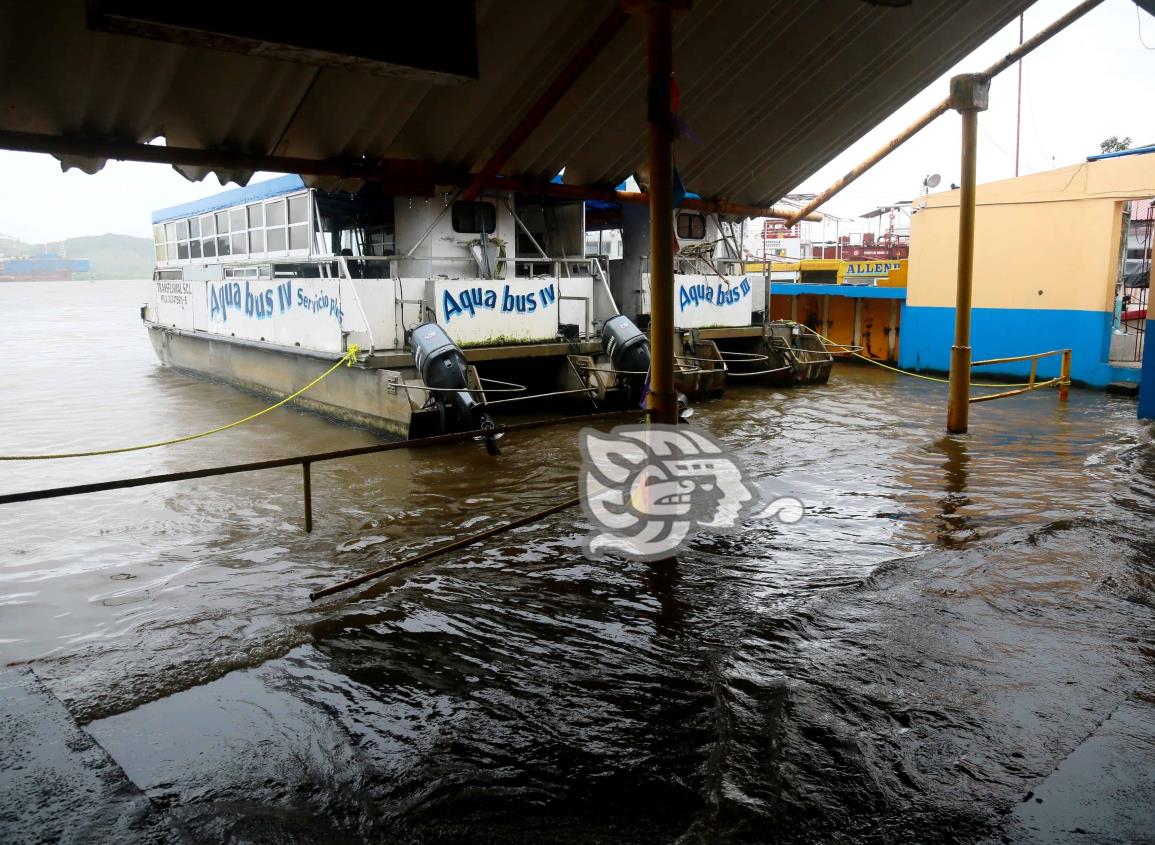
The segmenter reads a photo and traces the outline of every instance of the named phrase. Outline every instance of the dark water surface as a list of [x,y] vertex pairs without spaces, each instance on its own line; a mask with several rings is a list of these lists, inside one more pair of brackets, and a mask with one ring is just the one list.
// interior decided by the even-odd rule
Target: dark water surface
[[[500,459],[469,446],[391,453],[314,467],[315,533],[302,533],[299,470],[281,470],[0,508],[0,659],[32,669],[188,842],[575,841],[933,842],[1031,841],[1043,799],[1025,799],[1105,725],[1149,724],[1155,707],[1155,448],[1131,401],[1075,389],[1065,407],[1049,392],[974,407],[969,437],[944,436],[945,386],[842,365],[826,387],[782,391],[743,387],[698,408],[695,420],[736,450],[757,480],[795,491],[811,511],[797,526],[756,520],[737,536],[700,535],[674,570],[582,556],[583,517],[570,511],[358,592],[310,605],[308,591],[573,495],[579,462],[573,426],[508,436]],[[0,455],[129,445],[212,428],[263,408],[262,400],[158,366],[136,314],[146,283],[4,284],[0,284]],[[371,435],[288,409],[239,430],[162,450],[48,463],[0,463],[0,493],[371,444]],[[1141,729],[1119,742],[1134,787],[1155,797],[1155,747]],[[1149,841],[1155,816],[1124,821],[1106,807],[1080,841]]]

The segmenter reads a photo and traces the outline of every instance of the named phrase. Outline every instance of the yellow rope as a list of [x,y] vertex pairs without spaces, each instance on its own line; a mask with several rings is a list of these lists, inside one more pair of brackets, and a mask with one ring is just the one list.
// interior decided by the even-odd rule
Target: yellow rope
[[360,348],[354,344],[349,347],[348,352],[330,368],[305,386],[274,404],[262,410],[234,422],[203,432],[173,439],[136,446],[84,452],[35,455],[0,455],[0,461],[31,461],[86,457],[124,453],[168,446],[202,438],[231,429],[252,421],[282,406],[306,392],[330,375],[342,365],[352,366]]
[[[887,370],[900,374],[937,383],[949,384],[949,380],[908,371],[887,365],[881,362],[858,353],[847,350],[841,353],[833,354],[847,354]],[[990,388],[1015,388],[1032,386],[1029,382],[1024,383],[972,383],[971,387]],[[829,339],[804,324],[794,322],[793,325],[797,325],[819,338],[827,346],[841,347],[845,350],[846,344],[840,344]],[[1034,387],[1046,386],[1054,383],[1058,383],[1059,379],[1035,382]]]

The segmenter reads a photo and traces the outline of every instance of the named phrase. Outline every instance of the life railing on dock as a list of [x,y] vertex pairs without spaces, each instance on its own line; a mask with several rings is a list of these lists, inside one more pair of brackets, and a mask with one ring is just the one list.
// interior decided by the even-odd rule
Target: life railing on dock
[[[972,362],[972,368],[1031,360],[1031,366],[1028,382],[1021,387],[996,393],[969,397],[969,403],[987,401],[1012,396],[1055,385],[1059,387],[1059,401],[1067,401],[1069,392],[1071,363],[1071,349],[1061,349],[1039,353],[983,360]],[[1039,359],[1061,355],[1060,376],[1042,381],[1036,380]]]
[[296,466],[302,467],[305,530],[311,533],[313,525],[311,464],[343,459],[403,449],[428,447],[458,443],[478,438],[567,424],[605,420],[628,415],[645,416],[650,412],[644,409],[628,409],[503,425],[492,429],[452,433],[321,453],[191,470],[180,472],[128,478],[7,494],[0,494],[0,505],[10,504],[219,476]]

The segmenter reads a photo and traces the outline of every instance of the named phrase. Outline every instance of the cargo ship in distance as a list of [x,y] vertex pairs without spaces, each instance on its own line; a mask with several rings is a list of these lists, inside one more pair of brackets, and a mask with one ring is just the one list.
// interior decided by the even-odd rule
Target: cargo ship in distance
[[[92,272],[90,259],[80,259],[70,258],[55,252],[46,251],[27,256],[8,256],[0,252],[0,282],[41,281],[70,281],[81,275]],[[7,240],[0,237],[0,242]]]

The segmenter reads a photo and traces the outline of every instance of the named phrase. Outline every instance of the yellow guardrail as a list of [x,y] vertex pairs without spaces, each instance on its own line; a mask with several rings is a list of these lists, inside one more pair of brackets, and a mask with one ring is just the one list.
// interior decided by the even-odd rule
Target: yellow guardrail
[[[1031,360],[1031,366],[1028,382],[1014,389],[986,395],[968,397],[970,403],[987,401],[1017,395],[1046,387],[1057,385],[1059,389],[1059,401],[1067,401],[1069,392],[1071,363],[1071,349],[1060,349],[1044,352],[1024,355],[990,359],[972,362],[972,369],[977,367]],[[1036,380],[1039,359],[1061,355],[1060,373],[1058,377],[1040,381]]]
[[[914,372],[885,364],[881,361],[862,355],[856,350],[861,348],[848,344],[838,343],[822,335],[804,324],[791,321],[782,321],[796,326],[818,338],[830,354],[837,356],[846,355],[895,373],[935,383],[948,384],[948,379]],[[1060,383],[1060,379],[1052,379],[1045,382],[999,383],[972,383],[971,387],[996,388],[1013,388],[1034,389]],[[1040,353],[1036,356],[1027,355],[1018,357],[974,362],[971,367],[1009,361],[1024,360],[1033,357],[1043,357],[1065,351],[1068,355],[1068,363],[1065,372],[1069,378],[1069,350],[1060,350],[1056,352]],[[1012,393],[1002,393],[970,400],[980,402],[984,398],[995,398]],[[1066,400],[1066,387],[1060,384],[1062,399]],[[1032,367],[1032,379],[1035,372]],[[1024,392],[1023,389],[1012,392]]]

